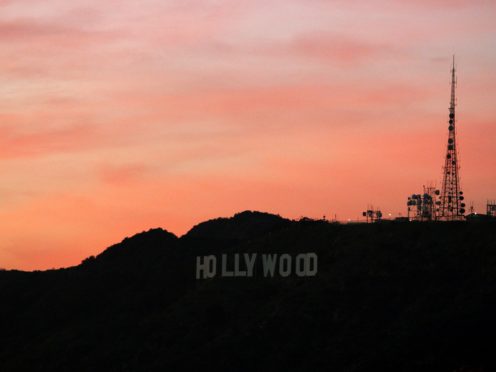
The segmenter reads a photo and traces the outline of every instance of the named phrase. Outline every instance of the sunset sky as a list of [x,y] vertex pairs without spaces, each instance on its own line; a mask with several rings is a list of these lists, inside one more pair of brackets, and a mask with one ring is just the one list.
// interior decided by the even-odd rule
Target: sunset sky
[[0,0],[0,267],[28,270],[71,266],[132,234],[158,226],[181,236],[200,221],[249,209],[277,213],[289,218],[336,216],[341,220],[356,219],[369,204],[380,207],[386,215],[406,214],[406,196],[420,192],[426,182],[440,182],[447,135],[451,55],[456,54],[459,83],[457,116],[462,188],[479,213],[484,211],[486,199],[496,199],[496,1],[468,0],[329,0],[104,0]]

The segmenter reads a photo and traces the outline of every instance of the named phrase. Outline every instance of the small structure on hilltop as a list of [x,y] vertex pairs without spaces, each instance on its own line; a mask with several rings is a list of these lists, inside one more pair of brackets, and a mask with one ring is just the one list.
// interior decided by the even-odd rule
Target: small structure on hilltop
[[487,201],[486,208],[486,215],[490,217],[496,218],[496,200],[491,200],[493,201]]
[[439,205],[440,201],[435,201],[437,195],[439,195],[439,190],[437,190],[432,186],[423,186],[423,194],[414,194],[409,197],[407,202],[408,220],[419,221],[431,221],[436,220],[437,214],[436,215],[437,210],[436,206]]
[[374,207],[370,206],[366,211],[362,212],[362,216],[366,218],[366,222],[377,222],[382,220],[382,215],[383,217],[382,211],[378,209],[374,209]]

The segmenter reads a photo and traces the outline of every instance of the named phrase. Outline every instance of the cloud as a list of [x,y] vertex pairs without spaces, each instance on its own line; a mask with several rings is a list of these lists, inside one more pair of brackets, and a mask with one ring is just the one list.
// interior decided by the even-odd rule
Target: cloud
[[154,122],[179,123],[190,121],[202,121],[215,119],[209,124],[224,123],[231,128],[244,127],[249,123],[249,128],[276,127],[280,124],[284,125],[296,115],[306,116],[321,113],[330,114],[330,110],[352,110],[358,113],[364,109],[384,108],[427,100],[432,94],[430,87],[419,86],[413,83],[383,82],[379,86],[371,78],[368,84],[358,84],[327,81],[320,84],[292,84],[268,86],[248,86],[230,89],[213,87],[208,90],[183,92],[174,94],[149,93],[142,91],[122,92],[114,97],[115,101],[129,102],[137,109],[150,112],[148,118]]
[[[452,0],[416,1],[382,0],[360,1],[262,0],[109,1],[56,0],[0,1],[0,160],[3,166],[0,255],[9,246],[23,257],[0,256],[0,261],[10,267],[37,268],[76,263],[128,234],[161,224],[175,232],[183,232],[198,221],[247,209],[269,210],[296,218],[304,214],[320,216],[328,210],[351,218],[371,201],[404,209],[404,196],[416,191],[429,176],[437,180],[442,162],[449,88],[449,60],[439,59],[456,51],[460,67],[460,143],[465,191],[481,202],[495,186],[488,169],[494,168],[495,148],[489,143],[493,133],[494,113],[490,92],[494,90],[492,67],[496,56],[491,44],[495,28],[489,9],[495,2]],[[476,126],[476,118],[487,124]]]
[[475,7],[488,5],[491,1],[481,0],[413,0],[405,2],[404,0],[393,0],[393,2],[401,5],[405,5],[407,4],[411,6],[433,8],[452,9],[470,7]]
[[[461,9],[471,7],[492,6],[491,1],[483,0],[369,0],[365,2],[358,1],[340,0],[329,1],[325,0],[312,0],[311,2],[330,6],[334,7],[338,5],[342,7],[353,9],[384,11],[384,9],[392,9],[396,10],[400,8],[428,8],[432,10],[440,10]],[[310,0],[298,0],[306,3]]]
[[28,43],[31,44],[36,43],[39,47],[41,42],[43,45],[52,47],[61,46],[65,48],[71,48],[78,49],[86,45],[91,44],[104,42],[122,36],[121,32],[94,30],[88,30],[55,22],[46,21],[42,21],[26,18],[11,20],[0,20],[0,41],[5,44],[24,44]]
[[0,159],[10,159],[24,157],[36,157],[63,152],[72,152],[94,146],[98,141],[99,137],[95,128],[88,125],[75,125],[64,128],[57,128],[27,132],[21,132],[17,131],[12,127],[0,127]]
[[103,182],[112,185],[123,186],[131,184],[137,181],[142,180],[144,176],[148,171],[148,167],[144,164],[136,163],[131,164],[113,165],[104,165],[99,168],[98,172],[100,177]]
[[286,50],[288,54],[299,57],[304,57],[322,60],[325,62],[336,62],[347,65],[372,61],[382,57],[398,54],[398,51],[390,45],[378,42],[373,42],[343,34],[322,32],[298,36],[280,49]]

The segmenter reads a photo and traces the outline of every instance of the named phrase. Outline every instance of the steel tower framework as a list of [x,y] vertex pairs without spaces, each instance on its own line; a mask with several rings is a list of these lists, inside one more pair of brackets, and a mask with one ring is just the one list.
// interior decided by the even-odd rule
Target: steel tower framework
[[447,151],[445,158],[445,163],[443,169],[443,176],[442,187],[439,201],[437,202],[438,208],[437,215],[439,220],[449,221],[464,220],[465,206],[463,193],[460,188],[459,165],[456,137],[456,118],[455,114],[456,98],[456,81],[455,60],[453,56],[453,63],[451,71],[451,95],[449,111],[449,119]]

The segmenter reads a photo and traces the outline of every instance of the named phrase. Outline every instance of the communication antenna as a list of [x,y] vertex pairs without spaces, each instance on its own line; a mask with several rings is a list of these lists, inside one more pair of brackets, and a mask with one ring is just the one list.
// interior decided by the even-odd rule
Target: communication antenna
[[460,183],[458,155],[456,137],[456,118],[455,114],[456,98],[456,82],[455,58],[453,55],[453,62],[451,70],[451,95],[449,111],[449,119],[447,148],[443,170],[443,177],[442,186],[438,201],[436,202],[438,219],[444,221],[449,221],[464,220],[465,206],[463,192],[460,188]]

